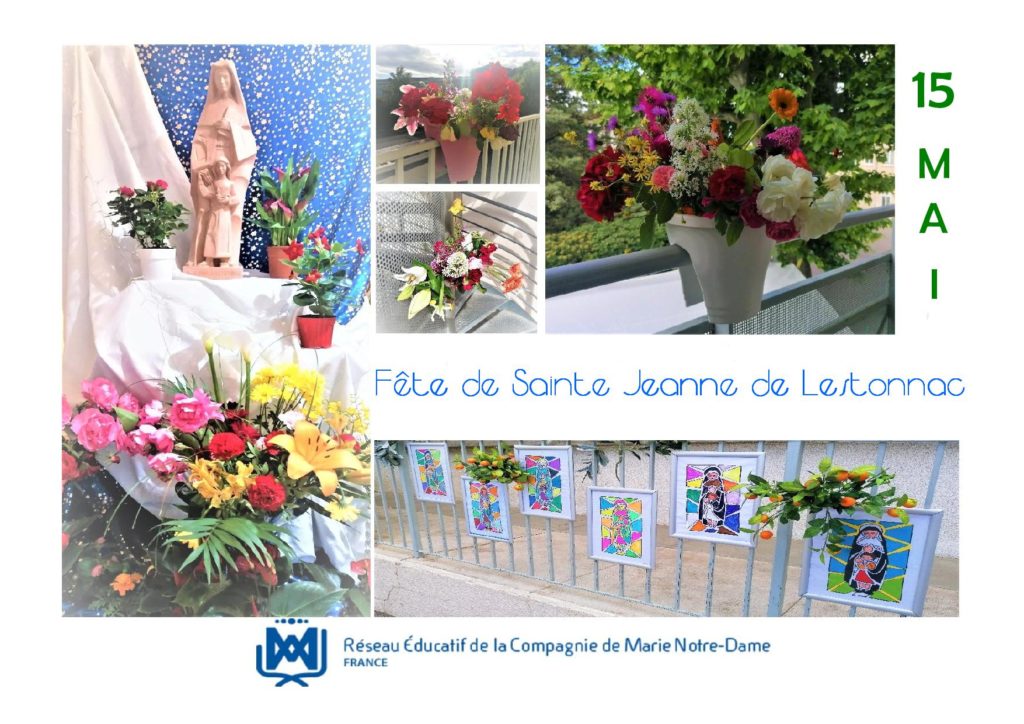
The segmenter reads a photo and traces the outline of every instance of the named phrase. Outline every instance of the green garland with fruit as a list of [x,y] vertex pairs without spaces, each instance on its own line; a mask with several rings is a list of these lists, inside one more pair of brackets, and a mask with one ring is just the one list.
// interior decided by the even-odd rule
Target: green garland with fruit
[[525,484],[535,482],[535,477],[528,474],[521,466],[513,453],[488,452],[482,448],[477,448],[464,462],[457,458],[454,464],[456,470],[463,471],[476,481],[483,482],[496,482],[506,484],[514,484],[517,490],[521,490],[521,486]]

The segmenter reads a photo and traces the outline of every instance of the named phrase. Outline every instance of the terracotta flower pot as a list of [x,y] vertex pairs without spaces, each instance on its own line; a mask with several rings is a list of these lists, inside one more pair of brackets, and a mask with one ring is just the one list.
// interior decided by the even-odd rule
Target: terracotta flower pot
[[171,280],[177,268],[176,259],[176,252],[175,248],[165,249],[145,249],[141,248],[136,251],[140,261],[143,279],[149,281]]
[[468,135],[454,141],[441,141],[440,143],[448,171],[448,180],[453,183],[471,181],[476,173],[481,151],[477,146],[475,137]]
[[731,246],[727,245],[725,238],[715,230],[713,219],[686,215],[676,215],[666,225],[669,242],[680,246],[689,253],[703,293],[709,321],[713,323],[728,324],[740,322],[755,316],[760,309],[767,269],[774,243],[766,234],[764,228],[758,229],[745,228],[736,243]]
[[297,319],[300,344],[303,348],[319,349],[328,348],[332,345],[333,331],[336,324],[336,318],[332,316],[299,316]]
[[283,263],[288,260],[286,253],[286,248],[282,246],[269,246],[267,250],[269,277],[276,279],[288,279],[292,277],[293,273],[293,269]]

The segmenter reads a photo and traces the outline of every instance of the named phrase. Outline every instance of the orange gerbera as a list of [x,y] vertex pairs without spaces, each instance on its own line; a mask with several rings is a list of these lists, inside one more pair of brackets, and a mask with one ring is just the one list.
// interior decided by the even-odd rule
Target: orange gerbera
[[142,580],[142,576],[138,573],[121,573],[116,576],[114,580],[110,585],[121,597],[125,597],[126,593],[135,589],[137,583]]
[[772,109],[778,116],[784,120],[792,120],[797,113],[799,106],[796,96],[792,91],[784,88],[776,88],[769,93],[769,102]]

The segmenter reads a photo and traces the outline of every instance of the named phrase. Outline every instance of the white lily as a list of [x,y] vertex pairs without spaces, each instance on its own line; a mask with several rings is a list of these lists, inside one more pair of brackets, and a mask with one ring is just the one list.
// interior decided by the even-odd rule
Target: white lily
[[394,278],[405,283],[400,289],[397,298],[398,301],[403,301],[411,297],[415,286],[426,280],[427,276],[427,271],[424,267],[416,266],[407,268],[403,268],[403,273],[399,274],[393,274]]

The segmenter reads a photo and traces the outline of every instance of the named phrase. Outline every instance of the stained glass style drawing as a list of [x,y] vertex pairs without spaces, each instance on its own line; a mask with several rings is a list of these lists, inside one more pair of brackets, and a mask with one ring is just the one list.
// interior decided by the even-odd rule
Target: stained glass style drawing
[[835,593],[846,594],[853,597],[868,597],[883,601],[898,603],[903,600],[903,586],[911,551],[914,527],[913,523],[904,524],[898,520],[886,521],[855,518],[841,521],[847,530],[839,552],[829,556],[828,577],[828,591]]
[[498,483],[482,483],[474,480],[469,484],[472,525],[479,532],[489,533],[499,536],[504,535],[506,523],[506,516],[500,505],[500,491]]
[[600,500],[601,532],[601,547],[603,552],[612,555],[640,559],[643,554],[643,502],[637,498],[604,495]]
[[528,446],[517,445],[515,449],[516,459],[533,480],[523,485],[519,495],[519,506],[524,515],[569,520],[573,520],[575,516],[575,495],[573,471],[573,450],[571,445],[558,446],[554,445]]
[[555,513],[561,513],[563,500],[561,469],[561,461],[557,456],[545,455],[527,455],[525,459],[527,472],[536,478],[536,482],[527,484],[528,505],[531,510]]
[[742,481],[743,469],[738,465],[687,465],[685,474],[686,496],[686,516],[687,530],[712,534],[737,536],[740,532],[741,522],[740,510],[743,498],[738,488]]
[[419,447],[416,451],[416,459],[420,485],[423,494],[429,496],[446,497],[448,493],[447,482],[442,464],[440,450]]

